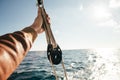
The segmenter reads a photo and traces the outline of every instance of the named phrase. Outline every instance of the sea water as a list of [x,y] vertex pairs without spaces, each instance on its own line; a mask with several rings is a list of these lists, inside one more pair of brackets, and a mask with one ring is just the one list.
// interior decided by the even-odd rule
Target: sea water
[[[63,56],[64,64],[66,69],[68,80],[120,80],[120,49],[104,49],[100,48],[102,49],[88,49],[70,50],[63,50]],[[46,51],[33,51],[29,52],[23,61],[13,74],[10,76],[8,80],[56,80],[50,63],[47,58]],[[54,66],[54,67],[56,71],[57,77],[58,75],[59,80],[66,80],[65,76],[64,75],[64,71],[61,64],[57,65]]]

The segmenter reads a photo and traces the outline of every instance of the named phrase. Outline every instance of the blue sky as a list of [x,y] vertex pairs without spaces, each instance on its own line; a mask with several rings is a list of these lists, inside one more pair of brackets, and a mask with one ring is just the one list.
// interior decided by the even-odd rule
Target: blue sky
[[[44,0],[45,7],[51,19],[51,27],[52,29],[57,42],[63,50],[64,49],[75,49],[94,48],[120,48],[120,1],[118,0]],[[32,24],[37,14],[36,0],[0,0],[0,35],[2,35],[6,33],[12,32],[23,29],[23,28],[28,26]],[[46,50],[47,43],[46,42],[45,34],[44,33],[40,35],[39,35],[34,44],[31,50]]]

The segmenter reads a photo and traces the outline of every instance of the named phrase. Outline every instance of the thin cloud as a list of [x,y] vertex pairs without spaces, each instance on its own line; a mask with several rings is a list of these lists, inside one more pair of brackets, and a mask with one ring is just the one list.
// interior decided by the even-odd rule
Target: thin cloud
[[100,5],[96,5],[98,6],[93,7],[93,14],[96,19],[100,20],[104,20],[105,18],[105,20],[109,19],[112,15],[108,9],[107,10],[106,6]]
[[81,11],[84,9],[82,3],[79,8],[80,12]]
[[115,10],[113,9],[117,9],[120,8],[120,0],[119,1],[117,0],[109,0],[109,4],[105,3],[107,4],[92,5],[90,8],[90,9],[92,13],[91,12],[92,18],[90,18],[94,20],[92,21],[94,21],[96,26],[101,27],[105,27],[112,28],[114,32],[120,32],[120,22],[118,22],[117,17],[114,17],[116,12],[112,13],[114,12],[111,12]]
[[109,27],[114,27],[118,25],[118,24],[115,20],[111,19],[104,21],[98,23],[98,26],[102,26]]
[[110,8],[120,8],[120,0],[110,0],[109,5]]
[[120,23],[116,21],[112,18],[109,19],[105,21],[102,21],[97,23],[97,26],[101,27],[105,27],[112,28],[114,32],[120,33]]

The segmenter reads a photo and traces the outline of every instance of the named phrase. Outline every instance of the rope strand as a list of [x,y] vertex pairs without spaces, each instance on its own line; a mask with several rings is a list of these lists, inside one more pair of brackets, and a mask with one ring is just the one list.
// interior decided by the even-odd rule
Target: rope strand
[[58,80],[58,78],[56,72],[56,71],[52,62],[51,57],[50,55],[50,61],[52,68],[54,75],[56,79],[57,80]]
[[62,66],[64,70],[64,74],[66,78],[66,80],[68,80],[67,75],[66,69],[65,68],[63,58],[62,61]]
[[[38,7],[40,7],[42,10],[41,14],[44,22],[44,26],[43,24],[45,31],[48,45],[49,44],[53,44],[53,48],[56,48],[57,46],[57,44],[54,38],[52,31],[50,27],[50,25],[47,20],[47,16],[45,15],[47,15],[45,10],[44,7],[43,0],[37,0],[38,4],[37,3]],[[50,56],[50,61],[54,75],[55,75],[56,80],[58,80],[58,75],[57,77],[56,71],[53,64],[51,57],[51,54]],[[62,66],[64,70],[64,75],[65,73],[66,80],[68,80],[67,75],[67,73],[64,65],[63,58],[62,61]]]
[[[54,75],[56,79],[57,80],[58,80],[58,78],[56,72],[56,71],[52,62],[51,57],[50,55],[50,61]],[[65,78],[66,76],[66,80],[68,80],[67,73],[65,68],[63,58],[62,60],[62,65],[64,72]]]

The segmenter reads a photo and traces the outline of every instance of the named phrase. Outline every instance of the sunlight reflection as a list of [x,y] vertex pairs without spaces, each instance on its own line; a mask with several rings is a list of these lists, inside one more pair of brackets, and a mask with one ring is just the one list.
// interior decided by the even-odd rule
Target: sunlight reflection
[[98,54],[103,58],[113,62],[114,61],[115,62],[119,60],[116,58],[116,53],[115,55],[116,49],[112,48],[98,48],[94,50],[98,53],[96,54]]
[[[114,80],[112,79],[116,80],[120,80],[120,76],[119,78],[120,74],[119,67],[120,66],[119,61],[117,54],[118,54],[116,51],[116,49],[110,48],[99,48],[95,49],[96,54],[100,56],[99,57],[94,65],[94,68],[91,70],[95,72],[91,75],[91,79],[93,80]],[[94,79],[93,78],[94,76]]]

